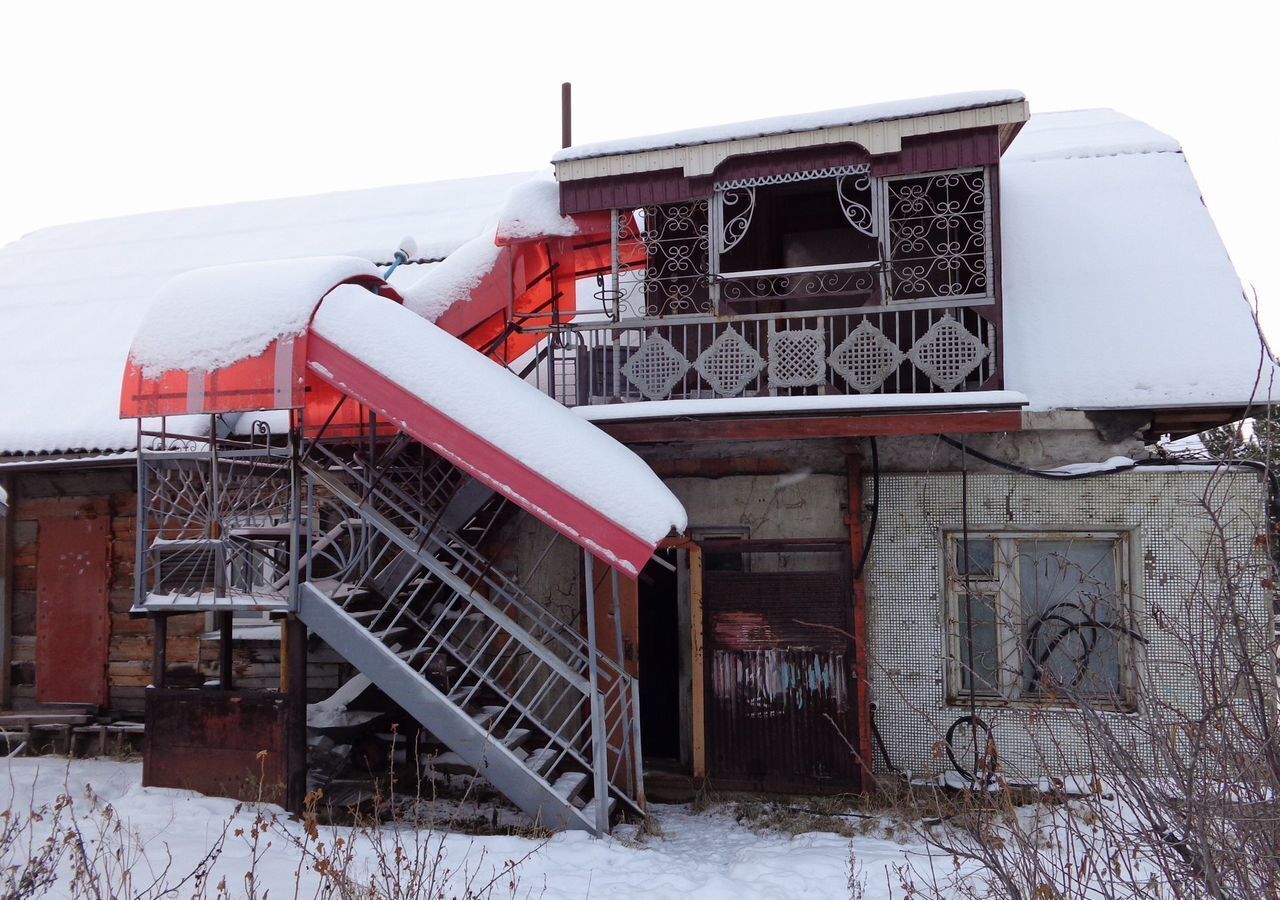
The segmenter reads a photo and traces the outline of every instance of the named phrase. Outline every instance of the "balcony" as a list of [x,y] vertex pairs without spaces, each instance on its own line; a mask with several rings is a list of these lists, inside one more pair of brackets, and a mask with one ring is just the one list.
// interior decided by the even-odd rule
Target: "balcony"
[[771,178],[749,178],[716,184],[711,197],[613,212],[610,270],[599,276],[595,292],[579,293],[578,309],[559,308],[548,314],[553,324],[525,321],[523,330],[545,332],[549,338],[528,374],[555,398],[569,406],[624,402],[752,396],[808,396],[828,394],[918,394],[1001,389],[998,292],[992,279],[994,226],[988,170],[983,168],[875,179],[865,164]]

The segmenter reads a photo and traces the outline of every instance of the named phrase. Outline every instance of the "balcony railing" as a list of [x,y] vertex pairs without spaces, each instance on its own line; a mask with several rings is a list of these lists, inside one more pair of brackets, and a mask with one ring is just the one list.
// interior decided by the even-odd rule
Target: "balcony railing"
[[[755,396],[793,396],[823,394],[891,394],[930,393],[999,388],[996,324],[988,317],[995,308],[992,300],[919,302],[847,309],[762,312],[728,316],[689,316],[649,319],[582,321],[582,317],[548,331],[550,338],[527,376],[563,404],[570,406],[630,401]],[[813,273],[804,273],[787,288],[801,290]],[[767,273],[762,279],[795,278],[795,273]]]

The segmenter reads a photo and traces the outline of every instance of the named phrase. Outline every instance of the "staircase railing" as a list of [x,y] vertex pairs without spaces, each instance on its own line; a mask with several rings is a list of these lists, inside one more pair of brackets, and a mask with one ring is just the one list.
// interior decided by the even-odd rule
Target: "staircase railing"
[[[547,610],[458,533],[441,523],[454,491],[441,483],[459,473],[451,465],[407,478],[392,465],[368,467],[358,458],[348,458],[318,443],[303,464],[315,491],[336,499],[365,524],[362,548],[347,555],[351,563],[345,571],[331,573],[328,596],[345,610],[361,616],[387,646],[398,646],[397,654],[425,678],[448,673],[451,700],[463,708],[482,695],[500,698],[485,714],[497,740],[529,728],[546,738],[547,747],[529,766],[539,775],[571,767],[592,774],[602,760],[609,784],[603,787],[640,813],[643,788],[639,752],[639,708],[634,682],[612,658],[592,646],[579,631]],[[326,573],[311,571],[308,580],[322,579]]]

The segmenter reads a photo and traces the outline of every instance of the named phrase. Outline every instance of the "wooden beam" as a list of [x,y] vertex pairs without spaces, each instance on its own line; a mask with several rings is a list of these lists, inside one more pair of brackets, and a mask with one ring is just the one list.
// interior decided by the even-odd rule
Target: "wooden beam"
[[168,616],[164,614],[157,614],[152,617],[152,672],[151,685],[155,688],[162,689],[166,687],[167,657],[167,628]]
[[0,505],[0,707],[9,708],[11,701],[12,617],[13,601],[13,561],[15,542],[14,532],[16,499],[14,479],[10,476],[2,476],[0,480],[0,487],[8,501]]
[[847,455],[848,505],[847,523],[849,528],[852,571],[855,576],[852,581],[852,611],[854,698],[857,727],[854,743],[860,757],[860,787],[863,792],[869,792],[875,784],[872,762],[871,704],[868,677],[868,647],[865,572],[860,570],[864,565],[865,537],[861,519],[861,509],[863,504],[861,487],[862,473],[861,458],[855,454]]
[[216,613],[220,635],[219,640],[219,688],[226,691],[233,690],[232,668],[233,664],[233,613],[228,610]]
[[700,548],[691,544],[688,549],[690,580],[690,620],[692,689],[691,694],[692,774],[695,779],[707,778],[705,723],[705,674],[703,620],[703,556]]
[[942,434],[1016,432],[1022,429],[1022,413],[1018,411],[982,412],[920,413],[877,416],[802,416],[751,418],[596,422],[597,426],[621,442],[628,444],[722,441],[746,441],[883,436],[916,436]]

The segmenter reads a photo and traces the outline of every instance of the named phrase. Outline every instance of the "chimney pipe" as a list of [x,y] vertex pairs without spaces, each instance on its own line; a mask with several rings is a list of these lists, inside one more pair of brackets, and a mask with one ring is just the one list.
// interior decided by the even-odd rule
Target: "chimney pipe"
[[572,145],[572,115],[571,82],[564,82],[561,86],[561,132],[562,148],[566,148]]

